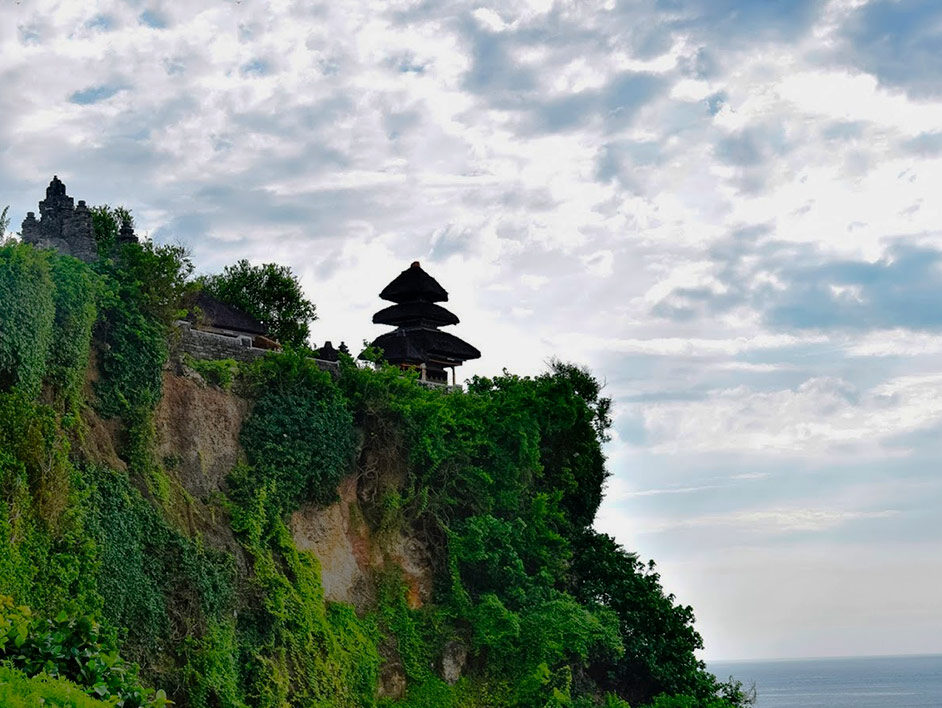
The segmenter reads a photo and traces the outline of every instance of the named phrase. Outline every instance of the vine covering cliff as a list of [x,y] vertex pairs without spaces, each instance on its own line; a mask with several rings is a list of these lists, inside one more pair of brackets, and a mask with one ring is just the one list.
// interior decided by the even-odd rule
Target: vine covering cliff
[[40,695],[51,705],[76,706],[268,706],[731,706],[747,701],[737,685],[718,682],[694,656],[701,644],[690,609],[663,592],[654,569],[591,528],[607,476],[601,447],[609,422],[609,405],[592,375],[577,366],[555,363],[541,376],[474,378],[461,394],[423,388],[396,369],[365,369],[345,357],[338,377],[323,371],[302,351],[273,353],[253,363],[195,362],[174,355],[172,326],[190,283],[191,266],[180,249],[108,239],[106,212],[97,212],[99,259],[89,264],[22,244],[0,246],[0,660],[0,693],[5,705],[28,705]]

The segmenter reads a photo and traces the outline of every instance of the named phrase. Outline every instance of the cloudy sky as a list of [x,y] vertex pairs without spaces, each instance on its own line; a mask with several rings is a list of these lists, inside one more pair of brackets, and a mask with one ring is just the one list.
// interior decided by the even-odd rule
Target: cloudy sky
[[942,652],[942,208],[942,4],[934,0],[613,0],[468,2],[53,2],[3,0],[0,6],[0,199],[18,225],[56,172],[76,198],[131,207],[141,233],[189,246],[200,271],[211,272],[240,257],[289,264],[320,309],[313,338],[358,343],[383,331],[369,323],[381,287],[416,258],[451,292],[459,333],[485,352],[465,373],[536,372],[553,355],[587,364],[605,381],[618,413],[609,455],[613,475],[598,526],[660,565],[666,587],[695,607],[710,658]]

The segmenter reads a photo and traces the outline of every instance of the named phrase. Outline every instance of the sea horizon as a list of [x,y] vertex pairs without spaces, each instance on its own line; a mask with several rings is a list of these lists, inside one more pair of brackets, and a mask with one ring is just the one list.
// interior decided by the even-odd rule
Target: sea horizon
[[754,685],[757,692],[757,708],[809,708],[817,706],[832,708],[918,708],[942,706],[942,653],[921,654],[890,654],[843,657],[837,656],[706,662],[707,668],[722,680],[731,676],[748,688]]
[[881,654],[839,655],[826,655],[779,657],[739,658],[702,659],[707,665],[716,664],[759,663],[765,663],[799,661],[835,660],[897,658],[934,657],[942,657],[942,650],[934,652],[891,653]]

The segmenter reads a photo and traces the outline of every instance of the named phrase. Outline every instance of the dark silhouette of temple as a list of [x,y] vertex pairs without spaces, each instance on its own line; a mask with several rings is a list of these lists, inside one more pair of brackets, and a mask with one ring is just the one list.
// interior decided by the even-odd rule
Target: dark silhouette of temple
[[[73,198],[67,195],[65,184],[55,175],[46,190],[46,198],[39,202],[40,218],[37,220],[34,212],[29,212],[22,224],[21,233],[24,242],[33,244],[40,248],[51,248],[87,262],[94,261],[97,257],[97,246],[94,234],[91,212],[83,199],[74,205]],[[138,241],[129,219],[122,223],[118,236],[118,242]]]
[[449,333],[441,331],[438,327],[457,324],[459,320],[452,312],[435,303],[448,301],[448,294],[436,280],[425,272],[417,260],[386,286],[380,294],[382,299],[396,303],[376,313],[372,323],[396,326],[395,330],[375,338],[372,345],[382,350],[384,359],[389,363],[419,370],[421,380],[441,384],[448,384],[447,368],[452,369],[452,384],[455,380],[454,368],[465,361],[481,357],[480,351],[461,339]]

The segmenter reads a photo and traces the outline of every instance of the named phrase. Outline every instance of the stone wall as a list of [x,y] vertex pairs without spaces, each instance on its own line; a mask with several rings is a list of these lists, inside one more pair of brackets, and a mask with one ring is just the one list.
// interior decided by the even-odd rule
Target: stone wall
[[[250,362],[262,357],[271,350],[252,346],[253,337],[249,335],[229,336],[193,328],[192,323],[182,320],[176,322],[178,336],[173,350],[177,357],[187,354],[195,359],[206,360],[233,359],[237,361]],[[313,359],[320,368],[338,376],[340,371],[339,362]]]
[[187,354],[197,359],[205,360],[234,359],[238,361],[252,361],[266,354],[269,350],[252,346],[253,337],[248,335],[233,337],[200,330],[193,328],[191,323],[181,320],[176,323],[178,334],[175,350],[178,355]]

